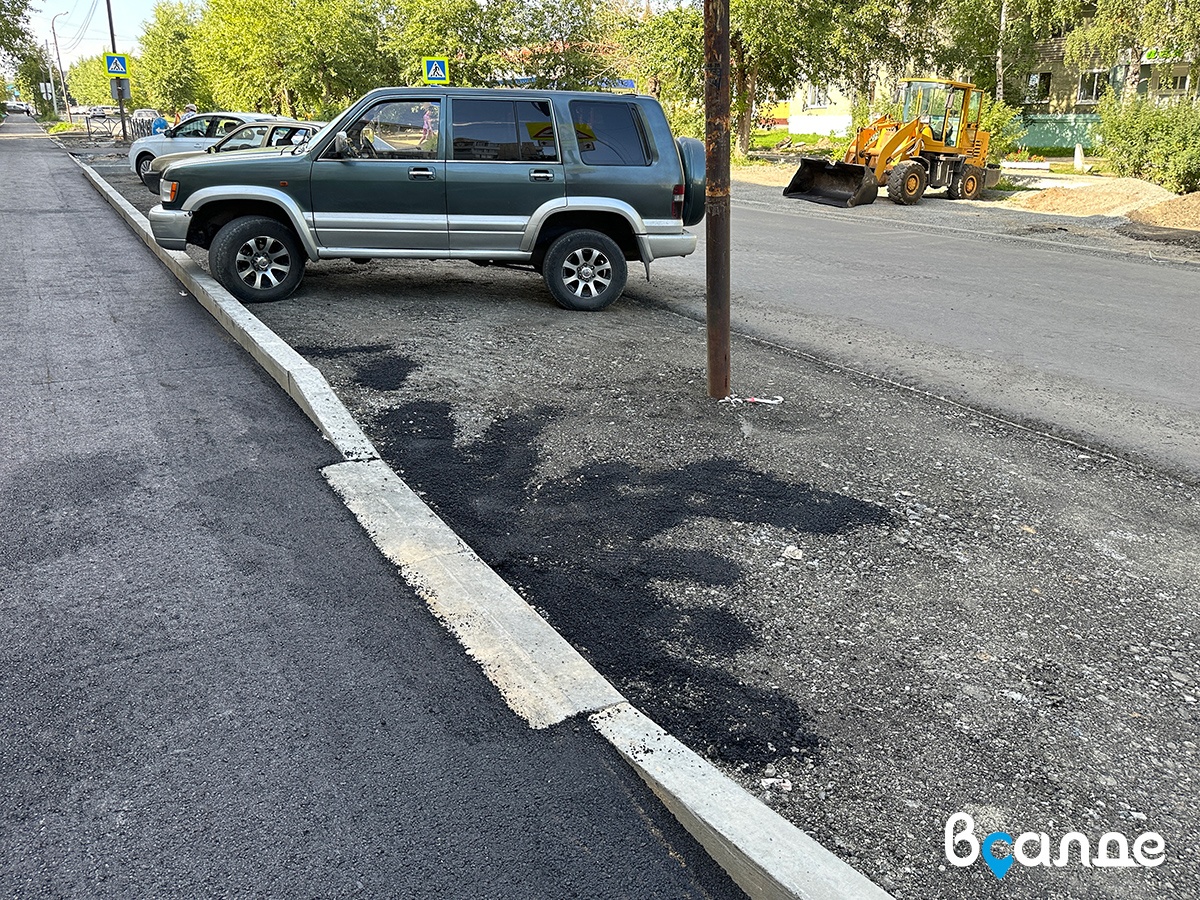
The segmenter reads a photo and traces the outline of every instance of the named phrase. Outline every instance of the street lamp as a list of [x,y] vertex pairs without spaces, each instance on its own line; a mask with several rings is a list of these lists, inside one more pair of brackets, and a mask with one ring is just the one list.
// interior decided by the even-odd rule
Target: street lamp
[[64,12],[51,17],[51,28],[60,78],[60,83],[63,90],[64,106],[66,110],[69,123],[73,124],[73,119],[70,109],[69,94],[63,73],[60,54],[55,29],[55,21],[58,17],[69,14]]

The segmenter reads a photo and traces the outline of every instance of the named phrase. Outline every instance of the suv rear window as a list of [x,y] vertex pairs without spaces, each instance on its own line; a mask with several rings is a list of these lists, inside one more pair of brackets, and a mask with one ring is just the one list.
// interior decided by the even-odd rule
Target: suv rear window
[[452,108],[453,159],[475,161],[529,161],[552,162],[558,159],[550,105],[549,101],[455,99]]
[[589,165],[650,165],[650,154],[640,117],[634,105],[622,102],[577,100],[570,103],[571,112],[582,161]]

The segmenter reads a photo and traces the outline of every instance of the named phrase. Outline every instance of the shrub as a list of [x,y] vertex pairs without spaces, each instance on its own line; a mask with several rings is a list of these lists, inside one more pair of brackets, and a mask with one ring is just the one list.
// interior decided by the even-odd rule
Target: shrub
[[991,99],[985,96],[981,112],[981,128],[990,134],[988,157],[988,162],[996,163],[1015,150],[1021,138],[1027,133],[1021,122],[1019,109],[1008,105],[999,99]]
[[1120,100],[1110,94],[1102,99],[1099,109],[1101,120],[1097,130],[1103,141],[1104,155],[1113,172],[1120,176],[1146,179],[1178,193],[1200,190],[1200,106],[1187,99],[1161,106],[1143,99]]

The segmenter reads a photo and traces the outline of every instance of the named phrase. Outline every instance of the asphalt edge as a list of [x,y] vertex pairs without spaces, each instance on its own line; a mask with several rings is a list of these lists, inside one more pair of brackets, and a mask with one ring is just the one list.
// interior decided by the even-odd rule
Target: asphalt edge
[[689,832],[752,900],[891,900],[889,894],[752,795],[636,709],[430,509],[383,460],[321,374],[198,266],[184,251],[168,251],[155,243],[146,219],[89,166],[68,152],[95,188],[196,299],[283,388],[345,459],[321,471],[378,547],[478,663],[511,708],[534,728],[546,727],[577,715],[588,715],[590,724],[628,763]]

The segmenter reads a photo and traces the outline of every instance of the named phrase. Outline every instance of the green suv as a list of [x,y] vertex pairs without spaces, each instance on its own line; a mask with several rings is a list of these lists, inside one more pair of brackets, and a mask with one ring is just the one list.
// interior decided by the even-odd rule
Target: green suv
[[483,264],[530,265],[540,272],[556,301],[568,309],[595,310],[608,306],[624,291],[628,261],[641,261],[647,269],[655,258],[692,254],[697,238],[685,229],[704,216],[704,150],[699,140],[673,138],[661,106],[653,97],[609,93],[403,87],[378,89],[366,95],[303,145],[277,152],[194,158],[172,164],[162,175],[159,204],[148,215],[156,242],[168,249],[207,248],[212,275],[236,297],[247,302],[280,300],[297,289],[307,260],[354,258],[458,259]]

